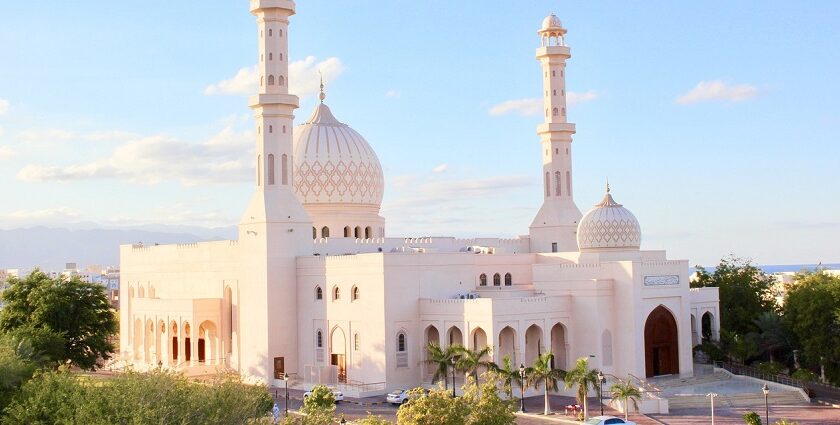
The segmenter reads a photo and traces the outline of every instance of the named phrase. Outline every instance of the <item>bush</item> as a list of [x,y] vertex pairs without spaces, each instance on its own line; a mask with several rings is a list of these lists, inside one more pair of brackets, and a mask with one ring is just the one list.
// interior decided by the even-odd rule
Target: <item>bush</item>
[[783,419],[775,423],[775,425],[798,425],[798,423],[797,422],[789,421],[785,419]]
[[762,425],[762,421],[760,417],[756,412],[752,411],[748,412],[743,415],[743,419],[746,425]]
[[392,423],[386,420],[382,416],[374,415],[368,412],[368,417],[354,421],[355,424],[364,425],[391,425]]
[[810,370],[804,369],[797,369],[791,376],[795,379],[807,382],[818,382],[818,376]]
[[707,358],[713,362],[718,361],[726,361],[726,354],[717,344],[710,341],[704,341],[704,342],[694,347],[694,352],[700,352],[706,355]]
[[770,375],[777,375],[781,373],[787,368],[784,365],[778,362],[772,361],[762,362],[758,363],[757,367],[762,373]]

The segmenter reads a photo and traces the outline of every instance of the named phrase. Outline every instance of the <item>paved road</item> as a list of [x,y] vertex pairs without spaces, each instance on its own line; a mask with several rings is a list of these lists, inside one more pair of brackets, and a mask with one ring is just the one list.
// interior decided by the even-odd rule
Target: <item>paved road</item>
[[[801,425],[840,425],[840,409],[812,404],[813,405],[783,406],[771,407],[770,418],[772,424],[782,418],[796,421]],[[348,420],[366,417],[368,413],[381,416],[387,420],[395,422],[398,406],[393,406],[384,402],[384,396],[361,399],[349,399],[337,405],[336,413],[339,418],[342,414]],[[711,423],[709,409],[681,409],[672,411],[670,415],[630,415],[630,419],[640,425],[657,425],[661,424],[686,425],[707,425]],[[558,419],[572,420],[572,416],[564,415],[564,406],[572,404],[574,399],[570,397],[551,395],[549,399],[554,415],[547,417],[537,415],[517,416],[517,425],[544,425],[561,423]],[[743,425],[742,415],[750,409],[761,414],[763,419],[764,404],[748,408],[715,408],[715,425]],[[541,414],[544,409],[544,399],[540,396],[526,398],[526,413]],[[301,408],[303,391],[290,389],[290,398],[289,409],[294,410]],[[597,399],[590,399],[590,417],[601,413]],[[278,405],[282,410],[284,406],[284,389],[276,389]],[[603,410],[605,414],[623,417],[623,415],[606,405]]]

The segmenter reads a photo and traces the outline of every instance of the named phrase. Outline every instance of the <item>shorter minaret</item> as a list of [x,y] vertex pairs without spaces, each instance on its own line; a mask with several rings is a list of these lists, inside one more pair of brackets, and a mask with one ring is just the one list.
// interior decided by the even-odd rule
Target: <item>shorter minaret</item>
[[540,61],[543,75],[544,122],[536,128],[541,140],[541,151],[543,166],[542,178],[544,186],[543,190],[544,202],[530,227],[531,252],[558,252],[577,251],[576,230],[581,214],[573,199],[573,191],[571,149],[572,136],[575,132],[574,124],[567,122],[565,79],[566,60],[571,57],[570,50],[565,44],[566,31],[557,17],[552,14],[545,18],[538,34],[541,40],[541,45],[536,52],[536,57]]

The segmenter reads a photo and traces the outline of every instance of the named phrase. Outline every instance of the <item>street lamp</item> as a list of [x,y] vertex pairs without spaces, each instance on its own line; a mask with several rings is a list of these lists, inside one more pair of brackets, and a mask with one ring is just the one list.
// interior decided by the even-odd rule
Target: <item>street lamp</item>
[[[601,371],[598,371],[598,375],[597,375],[599,386],[599,397],[600,411],[600,415],[602,416],[604,415],[603,396],[603,385],[606,381],[605,377]],[[626,410],[627,406],[625,406]]]
[[456,361],[454,357],[453,356],[450,360],[452,371],[452,387],[453,385],[452,393],[452,397],[455,398],[456,396],[455,371],[455,367]]
[[768,385],[767,386],[766,382],[762,388],[762,391],[764,395],[765,403],[766,423],[770,425],[769,418],[769,411],[768,396],[770,391]]
[[288,406],[289,402],[288,383],[289,376],[287,373],[283,373],[284,389],[285,393],[284,412],[284,417],[288,417]]
[[714,425],[714,398],[718,396],[718,394],[714,393],[708,393],[706,396],[710,398],[711,402],[711,424]]
[[520,380],[521,397],[520,400],[520,412],[524,413],[525,411],[524,400],[524,384],[526,372],[526,368],[525,368],[524,364],[520,364],[519,372]]

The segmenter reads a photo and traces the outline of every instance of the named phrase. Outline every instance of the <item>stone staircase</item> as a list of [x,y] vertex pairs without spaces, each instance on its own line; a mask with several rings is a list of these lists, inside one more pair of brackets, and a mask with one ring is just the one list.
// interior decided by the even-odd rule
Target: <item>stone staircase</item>
[[[739,408],[764,406],[764,398],[763,394],[719,394],[715,399],[715,407],[737,407]],[[710,405],[710,399],[704,395],[686,395],[682,396],[674,396],[668,397],[670,409],[708,408]],[[775,406],[790,405],[809,405],[798,391],[776,391],[770,393],[768,397],[769,403]]]

